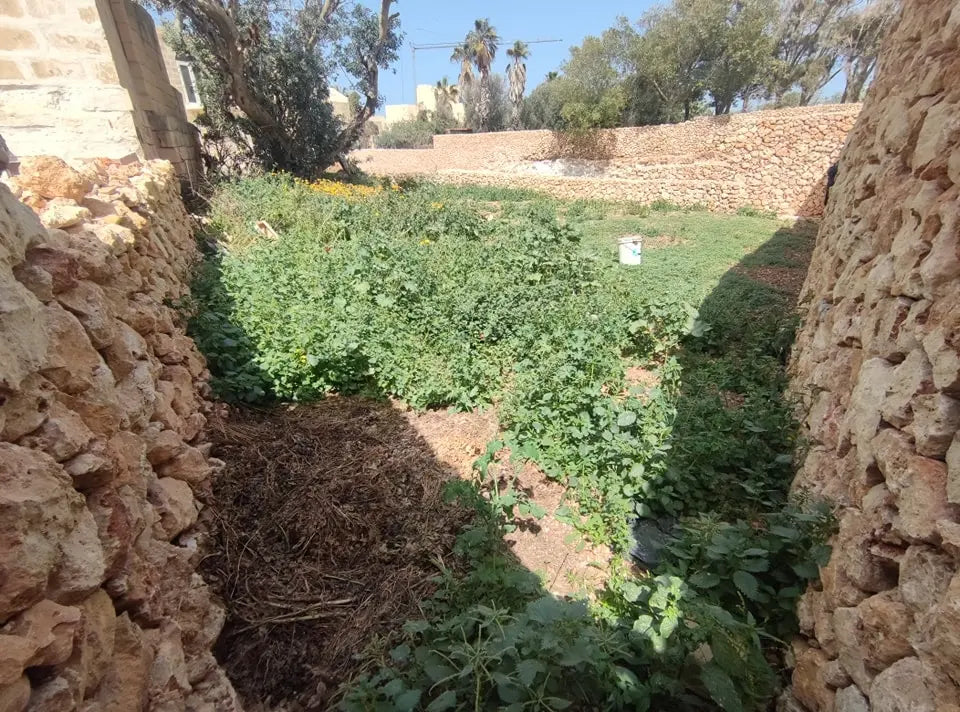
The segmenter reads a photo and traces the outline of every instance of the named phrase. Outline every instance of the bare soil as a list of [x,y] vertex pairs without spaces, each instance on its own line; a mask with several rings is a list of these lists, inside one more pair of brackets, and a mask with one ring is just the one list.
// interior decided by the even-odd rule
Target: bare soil
[[[419,602],[433,592],[440,557],[447,567],[456,563],[446,557],[468,513],[442,501],[442,484],[460,473],[438,457],[429,443],[410,425],[409,416],[391,405],[359,398],[331,398],[313,405],[260,410],[232,409],[228,418],[213,423],[214,454],[228,463],[214,487],[211,555],[201,564],[202,573],[224,598],[228,609],[227,624],[216,651],[241,695],[253,703],[295,702],[307,709],[324,709],[337,686],[357,668],[354,656],[378,635],[417,615]],[[450,442],[448,458],[466,458],[468,443]]]
[[[443,566],[456,570],[460,564],[451,553],[457,532],[469,521],[470,512],[442,500],[444,482],[472,476],[472,464],[500,430],[495,413],[411,412],[401,404],[353,397],[332,397],[314,404],[261,409],[233,408],[210,423],[215,455],[228,464],[214,485],[213,500],[204,512],[211,532],[210,552],[200,569],[227,604],[228,619],[215,652],[250,709],[329,710],[335,689],[359,670],[355,655],[408,619],[419,617],[419,603],[436,589],[431,580]],[[591,594],[603,585],[610,551],[585,546],[572,528],[552,515],[563,499],[564,488],[527,463],[517,473],[519,486],[549,513],[539,520],[527,519],[506,539],[511,552],[556,595]]]

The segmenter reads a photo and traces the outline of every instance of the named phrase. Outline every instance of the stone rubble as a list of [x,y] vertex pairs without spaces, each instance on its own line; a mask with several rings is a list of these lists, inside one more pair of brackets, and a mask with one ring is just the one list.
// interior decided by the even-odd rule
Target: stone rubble
[[215,712],[241,710],[234,691],[210,652],[225,615],[196,572],[199,502],[218,468],[202,438],[208,393],[206,365],[170,303],[186,296],[191,269],[199,256],[179,193],[180,183],[169,162],[126,165],[95,160],[76,170],[57,158],[41,156],[23,160],[20,173],[0,189],[0,711],[100,711],[169,710]]
[[954,0],[906,0],[902,20],[885,42],[878,73],[840,159],[839,174],[820,232],[801,300],[804,318],[792,358],[792,389],[801,401],[806,450],[794,488],[828,498],[836,504],[839,524],[830,562],[821,570],[821,581],[806,592],[798,609],[802,636],[794,643],[793,695],[809,712],[957,712],[960,708],[960,328],[960,83],[960,4]]

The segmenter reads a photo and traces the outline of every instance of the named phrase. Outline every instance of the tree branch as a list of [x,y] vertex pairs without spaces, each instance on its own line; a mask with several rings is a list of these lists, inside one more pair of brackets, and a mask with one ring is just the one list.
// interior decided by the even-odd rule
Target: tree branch
[[[215,55],[221,68],[229,79],[231,95],[238,108],[253,122],[263,130],[271,131],[277,127],[273,115],[255,98],[247,80],[241,39],[234,19],[224,6],[214,0],[176,0],[175,6],[185,16],[207,37],[215,51]],[[236,0],[231,0],[231,8],[235,5]]]
[[395,0],[381,0],[379,16],[379,28],[378,37],[370,53],[364,59],[365,74],[363,78],[364,92],[364,103],[341,132],[338,138],[339,152],[341,156],[341,163],[346,167],[345,154],[359,138],[365,124],[373,115],[380,101],[379,90],[379,69],[384,50],[389,39],[393,17],[390,13],[390,7]]

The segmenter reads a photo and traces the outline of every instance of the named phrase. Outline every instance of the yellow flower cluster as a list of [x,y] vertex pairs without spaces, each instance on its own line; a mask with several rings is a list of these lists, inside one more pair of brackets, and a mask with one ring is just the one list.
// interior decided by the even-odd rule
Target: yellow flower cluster
[[352,200],[369,197],[383,192],[383,188],[379,186],[368,186],[351,184],[325,179],[318,179],[311,182],[297,178],[297,183],[315,192],[331,196]]

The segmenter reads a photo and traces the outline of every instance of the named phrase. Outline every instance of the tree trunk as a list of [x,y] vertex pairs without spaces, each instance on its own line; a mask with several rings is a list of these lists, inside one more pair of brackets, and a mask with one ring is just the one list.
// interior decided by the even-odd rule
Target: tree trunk
[[489,75],[485,72],[481,77],[480,81],[479,94],[477,108],[478,120],[481,131],[489,131],[489,125],[490,100],[489,79]]
[[684,121],[689,120],[691,115],[691,104],[689,100],[684,102]]
[[514,104],[513,107],[511,122],[511,128],[514,130],[521,130],[521,104]]

